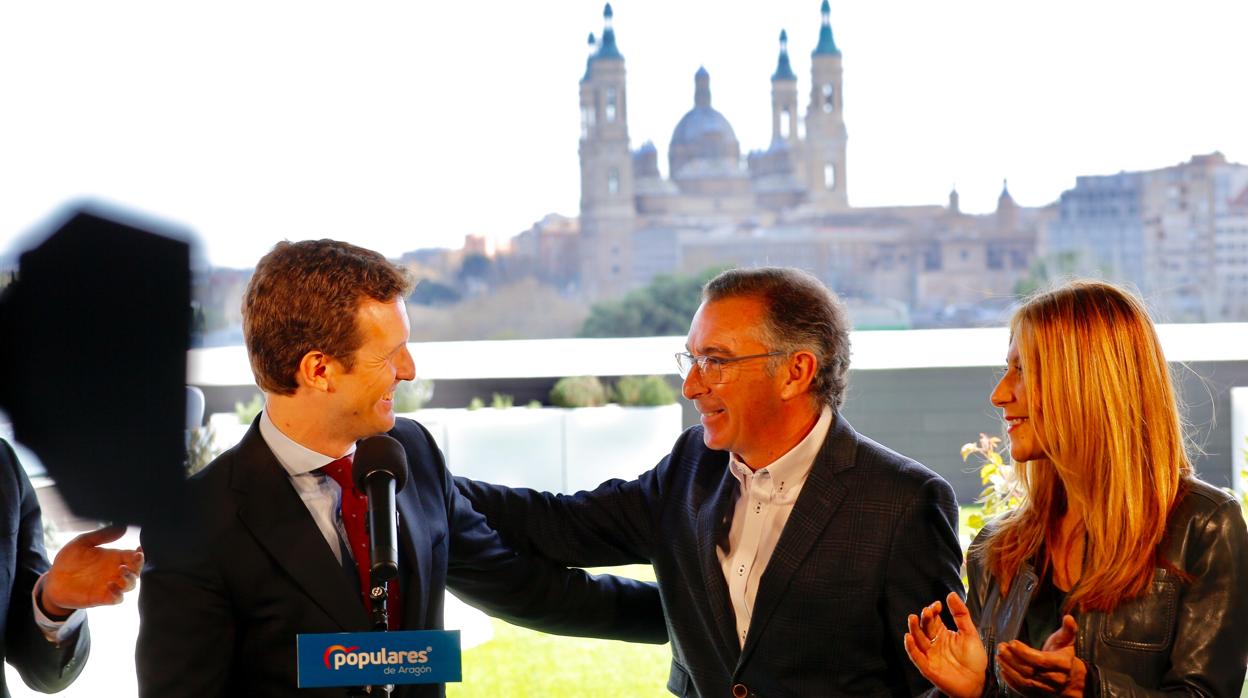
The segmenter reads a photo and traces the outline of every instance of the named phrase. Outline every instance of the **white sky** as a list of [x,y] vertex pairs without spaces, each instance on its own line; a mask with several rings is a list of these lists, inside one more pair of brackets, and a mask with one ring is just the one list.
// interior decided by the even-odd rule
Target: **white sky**
[[[586,0],[336,3],[302,0],[197,3],[82,0],[2,3],[0,24],[0,253],[65,201],[85,196],[118,203],[195,229],[213,264],[246,267],[282,238],[339,237],[394,255],[420,246],[459,246],[466,233],[508,237],[551,211],[575,216],[578,206],[578,82],[584,70],[586,34],[602,32],[601,2]],[[832,30],[844,56],[849,195],[852,205],[943,203],[956,182],[964,211],[990,211],[1005,177],[1023,205],[1045,205],[1074,184],[1075,175],[1164,167],[1213,150],[1248,163],[1248,3],[1243,0],[1128,1],[840,0],[832,4]],[[614,3],[617,37],[628,71],[628,116],[633,146],[654,140],[664,172],[671,130],[692,104],[694,71],[703,64],[711,74],[713,105],[731,121],[744,151],[766,147],[770,137],[769,78],[776,64],[778,31],[786,27],[804,112],[809,88],[809,57],[819,29],[819,1],[620,0]]]

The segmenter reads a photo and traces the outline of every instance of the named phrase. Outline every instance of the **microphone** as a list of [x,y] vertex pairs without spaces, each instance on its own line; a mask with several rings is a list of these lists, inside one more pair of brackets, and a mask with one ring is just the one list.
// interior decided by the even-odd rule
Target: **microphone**
[[375,588],[398,576],[398,564],[396,514],[396,493],[402,490],[408,477],[408,465],[405,451],[398,441],[386,435],[376,435],[360,441],[355,454],[353,469],[357,488],[366,494],[368,502],[369,541],[371,550],[370,571],[370,585]]

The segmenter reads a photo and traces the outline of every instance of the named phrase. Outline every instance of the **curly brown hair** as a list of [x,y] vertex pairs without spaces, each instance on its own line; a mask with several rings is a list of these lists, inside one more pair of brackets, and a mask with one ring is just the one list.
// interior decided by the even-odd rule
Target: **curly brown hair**
[[323,239],[296,242],[282,241],[260,260],[244,294],[242,308],[244,337],[253,373],[260,388],[269,393],[292,395],[297,388],[296,374],[300,360],[310,351],[320,351],[340,362],[349,371],[353,368],[354,356],[363,339],[356,324],[356,312],[364,299],[388,302],[407,297],[414,285],[409,272],[376,252],[340,241]]

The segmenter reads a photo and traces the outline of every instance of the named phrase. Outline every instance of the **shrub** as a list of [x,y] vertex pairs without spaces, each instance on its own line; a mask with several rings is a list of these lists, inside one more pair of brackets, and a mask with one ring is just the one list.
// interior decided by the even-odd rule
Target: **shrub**
[[187,443],[187,449],[186,472],[187,476],[195,474],[215,458],[218,453],[214,447],[214,431],[212,425],[190,429],[188,434]]
[[514,403],[514,396],[506,394],[494,393],[492,395],[491,406],[495,409],[507,409],[512,407]]
[[241,424],[250,425],[263,408],[264,404],[263,396],[257,392],[248,403],[236,402],[234,410]]
[[434,385],[433,380],[419,379],[401,382],[395,392],[394,399],[394,408],[396,413],[406,413],[418,411],[433,397]]
[[607,401],[607,391],[599,379],[594,376],[579,376],[575,377],[566,377],[559,380],[552,389],[550,393],[550,401],[552,405],[559,407],[588,407],[605,405]]
[[473,411],[482,409],[484,407],[484,403],[482,399],[478,397],[473,397],[470,402],[467,408],[468,410]]
[[625,406],[659,406],[672,404],[676,403],[676,392],[661,376],[649,375],[651,376],[624,376],[615,385],[613,392],[614,400],[619,404]]

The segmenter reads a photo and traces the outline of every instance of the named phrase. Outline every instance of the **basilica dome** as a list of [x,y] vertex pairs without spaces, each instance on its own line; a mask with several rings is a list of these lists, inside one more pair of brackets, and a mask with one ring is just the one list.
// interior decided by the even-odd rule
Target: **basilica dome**
[[709,83],[709,73],[701,67],[695,75],[695,107],[683,116],[674,130],[669,147],[669,162],[671,175],[674,179],[701,174],[733,172],[739,170],[740,147],[730,123],[723,115],[711,107]]

